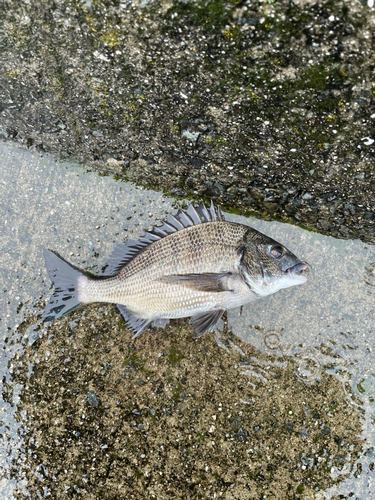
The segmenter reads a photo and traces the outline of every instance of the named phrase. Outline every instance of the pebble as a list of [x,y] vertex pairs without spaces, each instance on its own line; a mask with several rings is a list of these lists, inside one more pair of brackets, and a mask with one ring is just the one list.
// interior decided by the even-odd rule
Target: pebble
[[198,133],[191,132],[190,130],[183,130],[182,133],[182,135],[190,141],[192,142],[196,142],[200,134]]
[[98,401],[97,397],[93,391],[88,391],[87,394],[87,400],[90,405],[95,407],[96,409],[98,406]]

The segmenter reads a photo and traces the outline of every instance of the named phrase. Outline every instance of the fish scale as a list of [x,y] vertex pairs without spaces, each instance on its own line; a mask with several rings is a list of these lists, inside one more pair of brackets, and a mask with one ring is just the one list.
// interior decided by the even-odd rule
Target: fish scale
[[125,266],[117,276],[104,281],[88,281],[85,290],[87,302],[102,302],[119,303],[125,305],[134,313],[141,317],[147,317],[149,308],[154,312],[158,311],[160,315],[167,314],[171,317],[185,317],[185,310],[191,310],[207,303],[217,302],[217,293],[209,294],[192,290],[176,285],[168,285],[158,280],[161,276],[170,275],[182,275],[194,273],[218,273],[228,271],[233,271],[238,258],[236,251],[239,242],[248,229],[248,226],[219,221],[215,221],[199,226],[194,226],[168,236],[154,243],[148,247]]
[[185,210],[179,210],[175,216],[169,215],[165,224],[150,231],[138,241],[130,241],[117,248],[101,275],[94,277],[73,267],[50,250],[45,251],[46,267],[56,288],[46,308],[43,320],[50,321],[66,314],[80,305],[95,302],[115,303],[129,326],[138,335],[150,325],[163,325],[171,318],[191,317],[196,338],[214,328],[225,310],[242,305],[286,287],[302,283],[307,279],[298,273],[307,267],[295,255],[271,238],[246,225],[224,221],[221,212],[211,204],[209,210],[202,204],[195,208],[191,205]]

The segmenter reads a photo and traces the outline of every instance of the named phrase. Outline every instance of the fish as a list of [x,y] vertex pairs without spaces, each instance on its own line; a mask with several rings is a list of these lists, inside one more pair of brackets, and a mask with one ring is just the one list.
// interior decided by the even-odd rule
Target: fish
[[195,339],[201,337],[205,332],[214,330],[226,310],[244,305],[285,288],[305,283],[307,279],[304,273],[309,267],[283,245],[248,225],[226,221],[221,211],[212,203],[208,209],[203,202],[198,206],[189,205],[187,209],[180,208],[175,215],[169,214],[164,225],[155,227],[138,240],[130,240],[116,248],[108,262],[98,275],[93,275],[70,264],[55,252],[45,249],[44,256],[47,270],[54,287],[54,291],[46,306],[43,316],[45,323],[57,319],[85,304],[101,302],[116,304],[129,329],[135,333],[133,339],[150,327],[164,327],[172,319],[190,317]]

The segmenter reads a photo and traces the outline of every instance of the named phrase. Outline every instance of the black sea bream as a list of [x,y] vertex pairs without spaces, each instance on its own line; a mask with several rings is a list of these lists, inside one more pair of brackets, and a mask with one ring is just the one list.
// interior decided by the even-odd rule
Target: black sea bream
[[180,209],[175,216],[169,215],[165,224],[150,231],[138,241],[131,240],[115,249],[114,254],[100,276],[93,276],[70,265],[50,250],[44,250],[46,266],[55,290],[45,309],[44,321],[54,320],[85,304],[97,302],[115,303],[136,337],[150,326],[163,327],[172,318],[190,317],[195,336],[200,338],[206,331],[214,329],[225,310],[237,307],[276,292],[281,289],[304,283],[307,278],[299,273],[309,267],[286,248],[271,238],[246,225],[225,221],[221,211],[212,204],[208,210],[203,203],[198,207],[189,206],[187,210]]

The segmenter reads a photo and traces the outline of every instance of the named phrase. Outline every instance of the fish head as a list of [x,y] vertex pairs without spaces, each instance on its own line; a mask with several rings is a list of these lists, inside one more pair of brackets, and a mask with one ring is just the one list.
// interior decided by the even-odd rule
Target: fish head
[[309,269],[308,263],[303,262],[284,246],[271,238],[251,228],[250,227],[241,246],[240,273],[247,284],[258,296],[266,296],[274,293],[281,289],[305,283],[307,279],[301,272]]

